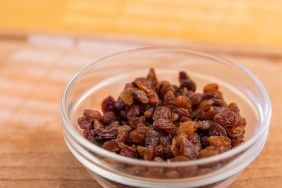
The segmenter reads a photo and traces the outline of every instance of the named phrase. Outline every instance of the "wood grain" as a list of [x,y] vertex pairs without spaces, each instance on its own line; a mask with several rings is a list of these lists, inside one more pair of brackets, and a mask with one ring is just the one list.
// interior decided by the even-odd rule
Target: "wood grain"
[[94,0],[39,0],[12,1],[0,0],[0,30],[13,31],[37,32],[74,33],[86,34],[101,33],[160,37],[212,43],[231,44],[272,47],[282,47],[282,39],[281,35],[282,31],[282,0],[213,0],[212,2],[203,0],[179,0],[175,1],[171,0]]
[[[132,41],[114,37],[109,41],[100,37],[89,39],[75,38],[62,38],[46,36],[31,36],[25,37],[4,39],[0,40],[0,129],[0,139],[1,143],[0,152],[0,187],[101,187],[90,176],[82,166],[78,163],[67,149],[62,136],[62,129],[59,116],[59,101],[63,90],[69,80],[80,68],[101,57],[119,51],[144,46],[149,46],[167,43],[163,41],[148,39],[138,43],[138,39]],[[239,177],[230,188],[246,188],[268,187],[277,188],[282,186],[282,139],[281,135],[282,130],[281,101],[282,86],[281,82],[282,58],[278,56],[266,55],[258,55],[254,52],[251,56],[231,50],[222,51],[220,47],[213,47],[212,51],[217,52],[244,65],[260,78],[269,92],[273,105],[273,113],[268,142],[262,153]],[[199,45],[198,49],[209,51],[211,46]],[[176,44],[188,47],[194,47],[187,43],[182,42]]]

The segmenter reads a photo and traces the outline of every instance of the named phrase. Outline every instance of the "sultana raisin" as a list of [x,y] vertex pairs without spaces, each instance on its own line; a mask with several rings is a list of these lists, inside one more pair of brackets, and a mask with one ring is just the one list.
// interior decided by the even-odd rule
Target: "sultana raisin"
[[181,107],[187,109],[190,113],[192,110],[192,105],[190,99],[186,96],[178,96],[175,101],[175,103],[177,107]]
[[133,95],[136,100],[139,101],[144,104],[148,104],[150,102],[146,94],[143,90],[135,88],[133,90]]
[[121,149],[119,153],[120,155],[132,158],[137,158],[137,151],[135,147],[131,147],[131,146],[124,145]]
[[167,120],[171,119],[171,113],[170,109],[164,106],[160,107],[157,107],[155,110],[152,118],[154,121],[158,119],[169,119]]
[[107,141],[102,145],[102,149],[103,148],[107,150],[112,152],[117,153],[121,150],[120,149],[118,142],[114,139],[113,139],[109,141]]
[[161,130],[169,132],[173,131],[175,128],[175,126],[170,120],[166,119],[158,119],[153,122],[153,126],[155,130]]
[[180,89],[181,88],[183,88],[184,87],[194,92],[196,91],[196,85],[194,81],[190,79],[190,78],[187,73],[186,73],[182,71],[179,74]]
[[239,115],[236,113],[232,111],[224,111],[220,113],[219,113],[214,116],[214,121],[219,124],[223,126],[224,127],[231,127],[238,124],[239,122]]
[[138,105],[133,105],[131,106],[127,106],[128,108],[126,110],[126,117],[129,119],[131,119],[139,115],[140,111],[140,109]]
[[89,109],[85,109],[83,113],[85,117],[95,119],[99,121],[102,119],[102,116],[100,112],[98,111],[93,110]]
[[117,118],[114,112],[110,111],[106,111],[103,116],[102,118],[102,122],[106,125],[108,125],[112,123],[113,121],[117,120]]
[[197,130],[198,126],[198,124],[196,122],[192,121],[186,121],[182,123],[181,122],[177,130],[178,135],[179,134],[183,133],[187,135],[187,136],[192,134]]
[[220,124],[213,122],[212,123],[212,124],[209,129],[209,134],[212,136],[225,136],[226,138],[227,134],[226,131]]
[[118,129],[116,128],[111,128],[105,127],[107,128],[103,128],[95,129],[91,130],[91,133],[96,140],[110,139],[114,139],[116,138],[118,133]]
[[210,145],[218,147],[223,146],[223,147],[227,147],[231,146],[231,140],[228,138],[224,136],[210,136],[208,139]]
[[151,145],[152,146],[157,146],[159,142],[159,133],[157,131],[153,130],[152,131],[151,129],[147,131],[145,135],[145,146],[147,146],[147,147]]
[[78,123],[81,128],[84,129],[92,129],[93,127],[93,120],[94,119],[90,118],[83,116],[84,117],[80,117],[78,120]]
[[101,104],[102,112],[105,113],[107,111],[115,111],[115,100],[112,96],[108,96],[107,98],[102,101],[102,106]]

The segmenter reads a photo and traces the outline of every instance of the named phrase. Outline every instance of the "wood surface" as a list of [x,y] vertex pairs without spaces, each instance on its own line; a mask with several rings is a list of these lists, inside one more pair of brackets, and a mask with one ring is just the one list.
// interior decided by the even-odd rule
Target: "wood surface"
[[214,0],[210,1],[206,0],[58,0],[26,0],[22,1],[18,0],[0,0],[0,30],[5,30],[11,32],[17,31],[55,33],[64,33],[68,32],[84,34],[101,33],[111,33],[125,35],[151,36],[167,38],[181,39],[193,41],[226,44],[232,44],[256,46],[277,47],[282,47],[282,0]]
[[112,37],[110,41],[100,36],[92,38],[65,38],[46,36],[13,37],[1,36],[0,41],[0,149],[0,187],[10,188],[15,187],[25,188],[36,187],[97,187],[101,187],[90,176],[82,166],[70,153],[63,140],[59,111],[59,103],[62,92],[70,78],[82,67],[99,58],[115,52],[140,47],[164,44],[190,47],[205,51],[211,51],[229,58],[242,64],[258,76],[264,84],[270,95],[273,105],[273,113],[267,145],[261,154],[239,177],[230,188],[262,188],[266,187],[279,188],[282,184],[282,118],[281,114],[282,110],[282,73],[282,57],[278,55],[273,56],[270,51],[256,53],[254,49],[249,49],[244,54],[232,47],[225,50],[216,46],[209,46],[186,43],[177,43],[148,39],[125,39],[118,37]]

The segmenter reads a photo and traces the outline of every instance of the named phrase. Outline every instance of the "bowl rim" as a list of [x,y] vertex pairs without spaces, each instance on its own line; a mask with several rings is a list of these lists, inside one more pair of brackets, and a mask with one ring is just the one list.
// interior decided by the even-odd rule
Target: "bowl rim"
[[[112,54],[101,58],[86,66],[74,75],[65,88],[61,97],[60,106],[61,110],[60,111],[63,122],[63,126],[72,137],[80,144],[90,150],[98,153],[99,155],[113,159],[120,162],[125,163],[139,165],[151,166],[172,167],[199,165],[213,162],[227,158],[231,157],[245,150],[256,142],[263,134],[268,132],[268,129],[272,112],[272,110],[270,98],[265,88],[259,79],[251,72],[247,69],[241,65],[221,56],[205,52],[201,52],[189,49],[190,48],[168,47],[162,47],[151,47],[139,48],[131,50],[124,51]],[[243,143],[235,148],[221,154],[201,159],[192,160],[188,161],[174,162],[167,162],[163,163],[152,161],[148,161],[126,157],[117,154],[106,150],[92,143],[82,136],[72,125],[71,121],[68,116],[66,103],[68,94],[70,91],[74,83],[88,70],[97,64],[103,61],[116,57],[130,54],[140,52],[173,52],[189,54],[200,56],[204,58],[209,58],[214,60],[218,60],[219,63],[226,63],[243,72],[247,75],[255,82],[262,94],[264,102],[266,107],[263,112],[263,118],[255,134],[251,136],[248,140]]]

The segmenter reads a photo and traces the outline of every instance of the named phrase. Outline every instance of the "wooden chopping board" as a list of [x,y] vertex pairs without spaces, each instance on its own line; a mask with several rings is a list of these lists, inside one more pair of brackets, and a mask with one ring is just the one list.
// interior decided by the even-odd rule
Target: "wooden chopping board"
[[268,142],[262,153],[239,177],[230,188],[237,188],[268,187],[277,188],[282,186],[282,128],[281,124],[282,100],[282,57],[279,51],[265,50],[259,51],[248,48],[241,50],[231,47],[218,47],[199,44],[190,44],[178,42],[154,40],[150,39],[122,39],[118,37],[96,37],[90,39],[76,38],[67,38],[33,35],[34,36],[0,37],[0,142],[0,187],[100,187],[98,183],[94,181],[82,166],[74,158],[68,150],[63,140],[62,133],[62,128],[59,115],[59,101],[63,90],[70,79],[79,69],[103,56],[116,52],[143,46],[162,45],[178,45],[196,48],[196,49],[218,53],[242,64],[258,76],[269,92],[273,105],[273,113]]

